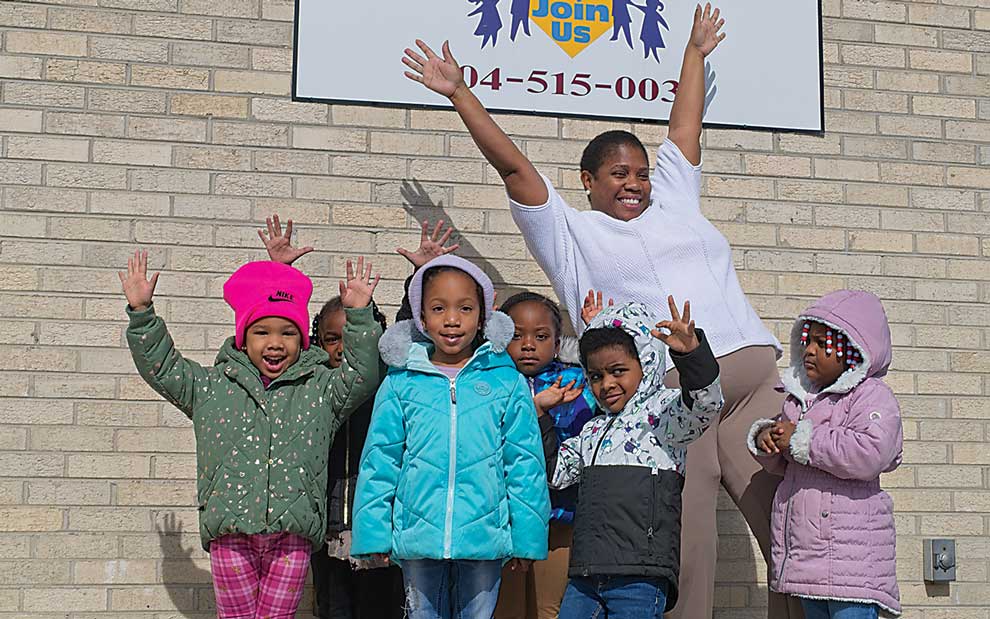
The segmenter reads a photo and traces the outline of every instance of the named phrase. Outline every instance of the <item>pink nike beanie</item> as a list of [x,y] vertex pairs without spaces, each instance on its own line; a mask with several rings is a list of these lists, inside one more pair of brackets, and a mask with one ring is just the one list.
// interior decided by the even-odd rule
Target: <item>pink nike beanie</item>
[[269,261],[259,261],[245,264],[232,274],[223,285],[224,299],[235,312],[235,342],[238,349],[243,347],[246,331],[251,324],[262,318],[274,316],[284,318],[296,324],[300,331],[303,349],[308,349],[310,342],[308,329],[309,323],[308,305],[313,289],[312,281],[300,271],[288,265]]

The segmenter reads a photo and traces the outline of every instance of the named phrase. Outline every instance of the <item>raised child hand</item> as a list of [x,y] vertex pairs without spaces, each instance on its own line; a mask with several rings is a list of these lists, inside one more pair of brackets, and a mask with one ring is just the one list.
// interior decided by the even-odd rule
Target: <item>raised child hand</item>
[[[668,295],[668,304],[672,319],[658,323],[651,334],[665,343],[672,351],[685,354],[695,350],[700,344],[695,332],[695,325],[691,319],[690,302],[685,300],[683,315],[679,312],[673,297]],[[665,334],[662,329],[668,330],[670,334]]]
[[346,281],[340,281],[339,288],[342,305],[347,308],[364,308],[371,302],[374,290],[378,284],[381,275],[376,274],[372,278],[372,264],[370,260],[365,268],[364,257],[358,257],[356,272],[350,259],[346,261]]
[[442,220],[438,221],[432,233],[428,232],[429,221],[425,219],[422,223],[422,228],[420,245],[414,253],[402,248],[397,248],[396,252],[405,257],[417,270],[434,258],[451,253],[460,248],[458,243],[445,247],[453,231],[453,226],[443,231],[444,224]]
[[273,217],[266,218],[267,236],[263,230],[258,230],[258,234],[265,246],[272,261],[290,265],[301,256],[314,250],[311,246],[296,248],[291,245],[291,239],[293,227],[293,223],[290,218],[287,222],[284,237],[278,214],[274,214]]
[[772,433],[774,426],[770,426],[761,431],[757,437],[756,442],[757,448],[761,451],[768,454],[775,454],[780,452],[773,440]]
[[796,424],[788,420],[781,420],[776,422],[771,429],[774,443],[776,447],[779,451],[789,450],[791,437],[796,429]]
[[431,90],[449,98],[453,96],[459,88],[466,87],[461,69],[452,55],[447,41],[443,42],[442,50],[443,58],[439,57],[423,40],[416,39],[416,44],[425,55],[425,58],[410,48],[405,49],[405,56],[401,61],[412,70],[403,72],[406,77],[422,84]]
[[[586,325],[590,324],[591,320],[603,310],[603,295],[601,291],[596,292],[590,288],[582,306],[581,316],[583,321]],[[614,299],[608,298],[608,306],[614,306]]]
[[159,277],[159,272],[154,273],[149,280],[147,276],[148,251],[136,251],[134,256],[129,258],[127,272],[118,272],[118,276],[122,284],[124,293],[130,307],[136,311],[141,311],[150,306],[155,288]]
[[541,415],[553,408],[563,403],[570,403],[579,397],[582,393],[583,389],[575,386],[577,381],[573,380],[566,386],[561,386],[562,377],[558,377],[556,381],[552,385],[534,395],[534,403],[537,408],[538,414]]
[[726,33],[718,33],[724,24],[725,19],[719,19],[720,11],[717,7],[712,13],[712,6],[707,2],[703,12],[700,3],[696,7],[693,25],[689,41],[691,45],[697,48],[704,58],[710,54],[725,37]]

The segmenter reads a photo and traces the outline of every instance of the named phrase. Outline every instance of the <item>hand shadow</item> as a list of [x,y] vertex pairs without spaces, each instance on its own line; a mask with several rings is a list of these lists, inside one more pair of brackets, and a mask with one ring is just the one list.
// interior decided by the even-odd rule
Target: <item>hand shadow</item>
[[710,62],[705,62],[705,97],[703,114],[707,112],[711,104],[714,100],[717,94],[716,72],[714,70]]
[[198,619],[215,616],[210,611],[214,605],[211,572],[199,566],[193,558],[196,547],[195,542],[188,547],[184,547],[182,524],[178,520],[174,511],[165,515],[164,525],[156,521],[156,530],[159,537],[162,554],[162,581],[175,607],[183,617]]
[[[435,222],[441,219],[446,220],[453,228],[453,223],[444,208],[442,199],[434,202],[427,189],[416,179],[402,181],[400,190],[403,200],[403,209],[421,225],[425,221]],[[460,247],[456,254],[466,258],[481,268],[492,280],[496,288],[500,290],[499,296],[504,299],[523,289],[516,287],[507,287],[503,277],[489,260],[484,258],[473,244],[455,227],[454,242],[459,243]]]

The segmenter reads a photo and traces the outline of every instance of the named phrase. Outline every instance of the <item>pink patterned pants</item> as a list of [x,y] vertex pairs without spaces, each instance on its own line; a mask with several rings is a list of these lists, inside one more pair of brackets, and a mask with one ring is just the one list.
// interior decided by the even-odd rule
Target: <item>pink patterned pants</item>
[[219,619],[293,619],[302,596],[307,575],[312,547],[308,539],[289,533],[247,535],[241,534],[221,536],[210,544],[211,567]]

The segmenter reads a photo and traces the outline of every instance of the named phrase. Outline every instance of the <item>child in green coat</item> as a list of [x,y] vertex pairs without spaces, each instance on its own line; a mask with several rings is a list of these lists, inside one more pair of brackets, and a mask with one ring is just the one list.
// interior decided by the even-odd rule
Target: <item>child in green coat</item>
[[359,258],[356,272],[348,261],[346,281],[339,284],[346,317],[343,359],[339,368],[329,369],[324,350],[309,346],[308,307],[313,283],[297,269],[270,261],[245,264],[224,283],[224,297],[234,310],[236,332],[221,348],[215,366],[205,367],[184,358],[176,349],[162,319],[156,315],[152,300],[158,274],[147,277],[147,252],[136,252],[120,277],[128,304],[127,340],[138,371],[149,385],[193,420],[197,442],[198,507],[202,545],[210,554],[219,617],[294,616],[302,595],[311,551],[324,543],[326,520],[327,452],[334,434],[348,414],[373,394],[380,380],[377,343],[382,331],[368,306],[378,280]]

